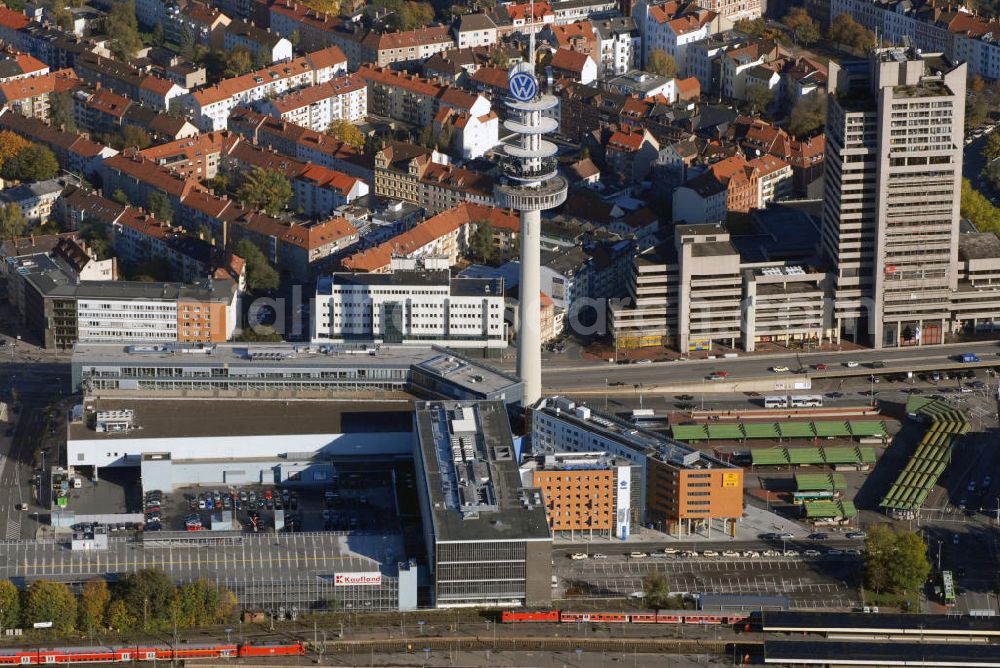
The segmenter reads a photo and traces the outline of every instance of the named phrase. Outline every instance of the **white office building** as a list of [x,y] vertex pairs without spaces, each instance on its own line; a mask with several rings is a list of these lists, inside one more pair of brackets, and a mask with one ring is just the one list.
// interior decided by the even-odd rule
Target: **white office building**
[[455,348],[480,349],[488,353],[497,353],[507,345],[504,317],[503,279],[451,278],[446,258],[429,257],[421,259],[393,258],[390,273],[337,273],[319,279],[316,290],[312,326],[312,340],[319,343],[366,342],[392,344],[442,345]]

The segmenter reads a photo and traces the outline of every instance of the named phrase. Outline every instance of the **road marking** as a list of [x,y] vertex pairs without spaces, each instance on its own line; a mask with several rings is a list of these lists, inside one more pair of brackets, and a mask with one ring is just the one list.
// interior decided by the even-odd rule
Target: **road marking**
[[16,539],[20,538],[21,526],[19,521],[12,518],[8,518],[5,533],[5,538],[8,540]]

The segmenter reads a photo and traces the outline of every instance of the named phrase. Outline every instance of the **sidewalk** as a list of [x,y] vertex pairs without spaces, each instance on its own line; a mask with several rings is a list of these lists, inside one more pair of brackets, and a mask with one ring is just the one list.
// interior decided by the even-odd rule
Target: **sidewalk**
[[590,539],[581,533],[572,539],[562,537],[553,538],[553,547],[558,548],[579,545],[592,546],[622,544],[636,545],[652,543],[689,542],[720,543],[739,541],[756,541],[760,533],[789,532],[800,538],[811,532],[809,528],[772,512],[749,505],[745,510],[745,515],[737,524],[737,535],[732,538],[717,528],[713,529],[710,537],[704,529],[700,533],[679,536],[644,527],[634,527],[633,531],[624,542],[617,538],[597,537]]

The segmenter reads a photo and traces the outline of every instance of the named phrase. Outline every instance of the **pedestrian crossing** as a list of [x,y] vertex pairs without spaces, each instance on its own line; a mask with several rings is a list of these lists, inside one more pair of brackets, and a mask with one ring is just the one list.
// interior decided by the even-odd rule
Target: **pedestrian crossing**
[[21,525],[20,521],[13,519],[8,519],[5,531],[5,540],[15,540],[21,538]]

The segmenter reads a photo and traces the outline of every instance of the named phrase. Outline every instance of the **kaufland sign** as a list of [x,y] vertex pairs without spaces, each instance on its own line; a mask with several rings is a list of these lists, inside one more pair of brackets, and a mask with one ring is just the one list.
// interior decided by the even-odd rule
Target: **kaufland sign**
[[382,582],[382,576],[380,572],[357,572],[353,573],[334,573],[334,586],[379,586]]

